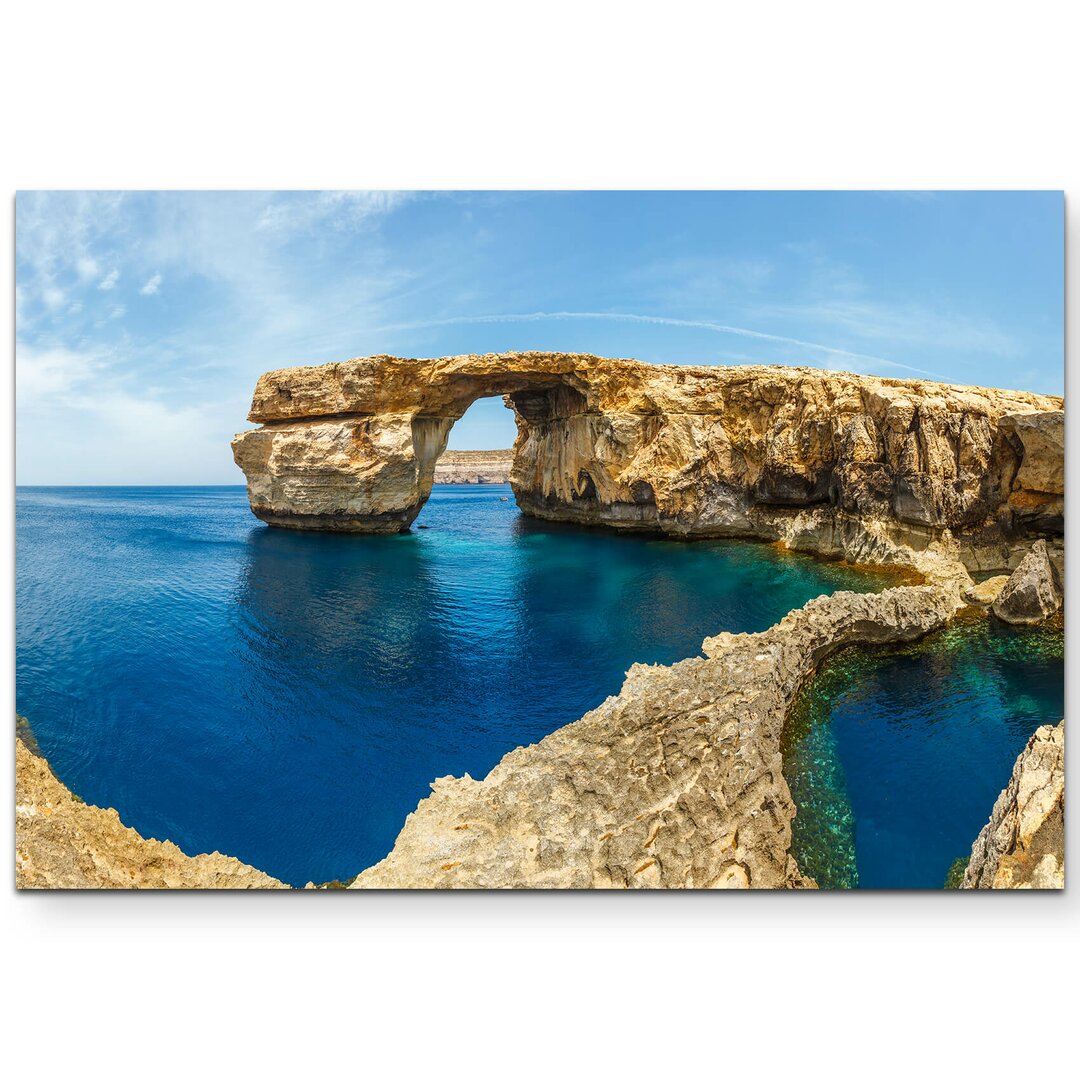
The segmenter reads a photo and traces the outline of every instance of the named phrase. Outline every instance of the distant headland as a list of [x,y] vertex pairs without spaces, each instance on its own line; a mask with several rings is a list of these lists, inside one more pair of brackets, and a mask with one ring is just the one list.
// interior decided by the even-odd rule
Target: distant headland
[[433,484],[508,484],[514,452],[510,448],[497,450],[445,451],[436,463]]

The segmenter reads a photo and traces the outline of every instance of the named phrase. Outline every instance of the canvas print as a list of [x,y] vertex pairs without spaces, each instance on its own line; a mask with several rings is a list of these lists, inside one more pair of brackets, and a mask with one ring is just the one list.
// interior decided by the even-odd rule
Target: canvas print
[[25,889],[1061,889],[1064,883],[1064,369],[1063,195],[1059,192],[234,192],[23,192],[16,197],[17,539],[16,885]]

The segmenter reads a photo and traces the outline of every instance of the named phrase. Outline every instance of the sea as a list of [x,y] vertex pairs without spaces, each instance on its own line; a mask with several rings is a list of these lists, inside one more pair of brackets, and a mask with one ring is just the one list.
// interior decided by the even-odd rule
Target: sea
[[[438,776],[485,775],[508,751],[537,741],[616,694],[631,663],[668,663],[700,653],[702,639],[720,631],[761,631],[809,599],[841,588],[876,592],[891,582],[881,575],[748,541],[679,541],[537,522],[518,513],[509,485],[438,485],[409,533],[390,537],[270,529],[252,516],[243,487],[18,488],[17,493],[17,704],[58,776],[86,802],[116,808],[125,824],[193,854],[221,850],[294,885],[347,880],[388,854],[402,825]],[[1031,730],[1062,715],[1063,661],[1056,644],[1002,628],[987,632],[984,620],[959,641],[938,634],[915,653],[874,653],[853,667],[853,678],[820,682],[794,733],[789,781],[808,809],[800,812],[798,841],[833,886],[940,887],[952,859],[966,853]],[[826,832],[845,853],[831,862],[814,854]]]

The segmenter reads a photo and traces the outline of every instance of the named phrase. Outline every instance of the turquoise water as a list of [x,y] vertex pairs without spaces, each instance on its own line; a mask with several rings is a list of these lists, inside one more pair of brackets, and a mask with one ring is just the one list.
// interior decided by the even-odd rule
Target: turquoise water
[[375,538],[268,529],[252,517],[242,488],[26,488],[17,492],[17,703],[58,775],[88,802],[116,807],[125,823],[192,853],[221,849],[294,885],[350,877],[384,856],[432,779],[446,774],[484,776],[507,751],[541,738],[619,691],[626,668],[635,661],[668,663],[699,652],[702,639],[721,630],[761,631],[814,596],[840,588],[879,589],[885,579],[755,544],[731,542],[684,543],[533,523],[518,514],[508,487],[437,487],[410,534]]
[[1037,726],[1060,721],[1064,709],[1064,637],[1061,625],[1012,629],[979,614],[912,645],[894,649],[848,650],[827,662],[803,692],[789,719],[784,739],[785,773],[799,809],[793,827],[793,852],[801,868],[826,888],[941,888],[953,861],[966,856],[1010,775],[1016,758]]

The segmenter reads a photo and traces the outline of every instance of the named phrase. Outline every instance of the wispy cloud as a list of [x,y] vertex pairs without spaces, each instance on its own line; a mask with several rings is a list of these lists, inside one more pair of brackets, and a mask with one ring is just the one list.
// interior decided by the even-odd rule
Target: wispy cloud
[[[344,353],[357,328],[386,320],[385,297],[397,295],[411,276],[401,266],[389,265],[379,239],[379,220],[412,197],[378,193],[310,194],[226,192],[185,195],[159,192],[115,196],[74,193],[22,193],[16,203],[17,338],[16,353],[20,478],[22,482],[110,482],[139,477],[155,482],[181,482],[196,477],[235,480],[228,442],[246,414],[252,385],[260,370],[318,356],[316,339],[325,337],[326,359]],[[257,228],[267,208],[280,203],[304,211],[270,229]],[[167,311],[153,311],[149,300],[167,288],[176,301]],[[148,303],[132,305],[128,289]]]
[[902,303],[892,304],[860,299],[831,299],[818,302],[762,305],[755,310],[765,318],[791,320],[838,330],[866,341],[884,341],[923,349],[974,352],[1009,358],[1021,355],[1023,350],[1020,342],[999,328],[993,320],[985,316],[977,320],[959,313],[936,310],[921,304]]
[[105,366],[105,360],[101,353],[80,351],[58,346],[41,348],[18,343],[16,350],[16,396],[20,410],[42,407],[51,407],[68,400],[72,394],[94,378]]
[[[910,355],[950,355],[954,358],[970,354],[1015,358],[1023,353],[1022,345],[983,313],[977,318],[906,297],[882,295],[880,281],[872,285],[861,271],[814,240],[791,240],[776,245],[768,258],[744,259],[721,256],[656,261],[641,270],[629,271],[626,280],[643,300],[654,302],[670,320],[733,334],[747,328],[746,335],[812,350],[822,354],[919,374],[930,374],[928,367],[880,355],[882,344]],[[720,309],[728,318],[708,317]]]
[[404,331],[434,327],[469,324],[534,322],[566,320],[599,320],[669,326],[704,330],[715,333],[745,337],[808,349],[844,361],[860,365],[872,364],[922,375],[937,379],[944,378],[940,373],[890,360],[884,357],[851,351],[843,348],[743,327],[728,325],[707,320],[682,319],[656,315],[618,312],[590,312],[559,311],[545,312],[458,316],[443,319],[423,320],[380,327],[379,332]]
[[419,196],[414,191],[340,191],[305,193],[289,193],[270,202],[263,210],[256,227],[269,233],[309,229],[315,226],[328,226],[335,229],[356,228],[403,206]]

